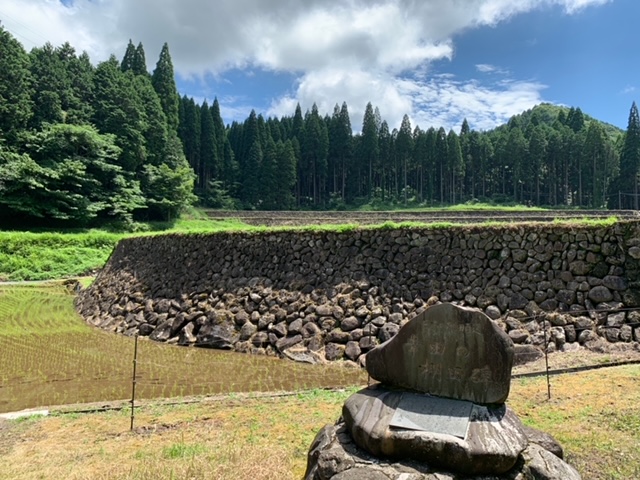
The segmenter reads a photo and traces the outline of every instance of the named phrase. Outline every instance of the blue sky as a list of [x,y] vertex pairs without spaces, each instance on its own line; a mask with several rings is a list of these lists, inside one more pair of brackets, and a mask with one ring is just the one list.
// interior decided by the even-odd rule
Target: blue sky
[[632,0],[616,0],[603,6],[588,8],[574,15],[562,15],[559,8],[546,8],[516,17],[493,28],[481,28],[465,32],[456,40],[457,52],[452,62],[438,62],[437,70],[451,72],[463,78],[473,76],[473,68],[479,64],[490,64],[509,71],[511,78],[536,81],[546,86],[540,94],[544,101],[578,107],[595,117],[625,129],[631,102],[637,99],[640,82],[640,57],[632,42],[633,32],[637,30],[640,19],[640,2]]
[[244,119],[252,108],[264,115],[291,115],[298,101],[305,110],[315,102],[323,113],[331,113],[335,104],[347,101],[354,130],[360,130],[365,105],[370,100],[392,127],[397,127],[406,112],[414,125],[457,128],[465,116],[473,129],[488,129],[506,121],[509,117],[543,101],[581,108],[585,113],[625,129],[631,102],[637,99],[640,86],[640,65],[633,40],[640,14],[640,2],[632,0],[363,0],[63,0],[4,0],[0,6],[0,22],[29,49],[48,41],[56,45],[68,40],[78,51],[87,50],[96,63],[114,53],[120,59],[129,39],[143,43],[152,70],[163,42],[169,42],[180,92],[199,100],[219,98],[225,122]]

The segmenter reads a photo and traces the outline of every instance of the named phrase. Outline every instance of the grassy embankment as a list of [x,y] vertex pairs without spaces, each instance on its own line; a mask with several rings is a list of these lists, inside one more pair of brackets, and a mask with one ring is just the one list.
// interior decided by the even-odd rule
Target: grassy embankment
[[[268,227],[257,227],[248,225],[238,220],[213,220],[196,210],[171,224],[152,224],[144,225],[145,232],[129,233],[116,233],[100,230],[57,232],[32,232],[0,231],[0,281],[44,280],[78,276],[90,274],[103,266],[117,242],[125,236],[161,234],[166,233],[206,233],[243,230],[264,231]],[[422,223],[418,222],[405,222],[399,223],[387,222],[381,225],[362,227],[367,228],[409,228],[413,227],[448,228],[468,225],[445,222]],[[529,207],[516,206],[508,207],[497,207],[492,205],[476,204],[451,206],[446,209],[451,211],[472,210],[492,210],[531,211]],[[343,225],[312,225],[304,227],[270,227],[271,230],[312,229],[328,229],[338,231],[348,231],[359,227],[354,224]],[[604,220],[577,219],[568,221],[576,224],[604,226],[617,222],[615,217]],[[505,225],[495,221],[488,221],[481,224],[487,227]],[[412,210],[427,212],[431,209]]]
[[34,232],[0,231],[0,281],[45,280],[77,276],[89,274],[103,266],[117,242],[124,237],[168,233],[199,233],[248,229],[254,228],[236,220],[214,221],[199,215],[191,215],[181,219],[170,225],[164,224],[150,224],[144,227],[149,231],[130,233],[114,233],[102,230],[53,232]]

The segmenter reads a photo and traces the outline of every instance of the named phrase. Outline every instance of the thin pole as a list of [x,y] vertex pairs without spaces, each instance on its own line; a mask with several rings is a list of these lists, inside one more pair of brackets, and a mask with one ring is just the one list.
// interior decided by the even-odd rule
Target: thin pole
[[131,410],[131,417],[130,430],[133,430],[134,424],[134,415],[135,401],[136,379],[137,356],[138,346],[138,334],[135,335],[134,350],[133,366],[132,387]]
[[[368,369],[364,368],[367,370],[367,385],[368,387],[371,386],[371,376],[369,372],[368,373]],[[366,361],[366,356],[365,359]]]
[[549,372],[548,351],[548,347],[549,341],[547,332],[547,328],[546,317],[543,317],[543,324],[545,343],[545,360],[546,372],[547,388],[548,400],[552,399],[551,398],[551,394],[550,377]]

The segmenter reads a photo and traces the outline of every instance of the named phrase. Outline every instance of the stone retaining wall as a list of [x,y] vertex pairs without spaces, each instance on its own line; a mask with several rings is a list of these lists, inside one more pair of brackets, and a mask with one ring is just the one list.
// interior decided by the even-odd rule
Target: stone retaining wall
[[122,239],[92,286],[79,294],[76,307],[89,323],[118,333],[147,335],[155,340],[265,354],[278,354],[309,361],[345,359],[355,361],[376,345],[394,335],[402,324],[434,302],[453,302],[478,308],[502,325],[516,344],[540,346],[545,344],[543,326],[548,326],[551,340],[548,349],[573,349],[582,344],[596,349],[605,342],[638,342],[640,338],[640,312],[629,309],[640,306],[640,222],[623,222],[611,227],[580,227],[539,225],[435,229],[415,228],[337,231],[285,231],[265,233],[227,233],[204,235],[169,235]]

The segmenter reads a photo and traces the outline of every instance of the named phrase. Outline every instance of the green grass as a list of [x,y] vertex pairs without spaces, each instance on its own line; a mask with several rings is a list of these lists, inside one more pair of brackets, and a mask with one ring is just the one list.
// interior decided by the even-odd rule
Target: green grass
[[551,433],[563,446],[568,460],[582,473],[582,478],[589,479],[609,480],[613,479],[628,480],[640,478],[640,417],[635,406],[640,398],[638,386],[640,368],[636,365],[619,367],[559,376],[552,379],[552,400],[547,400],[543,377],[532,378],[526,383],[520,381],[512,383],[512,394],[509,400],[510,406],[518,413],[525,424]]
[[176,220],[172,222],[150,222],[144,225],[143,229],[149,234],[178,233],[208,233],[221,231],[238,230],[250,230],[256,228],[241,222],[239,219],[229,218],[222,220],[212,220],[204,211],[193,208]]
[[0,280],[39,280],[81,275],[100,267],[104,264],[121,235],[97,231],[96,232],[67,234],[57,233],[0,232]]
[[207,451],[207,449],[204,445],[200,444],[188,444],[180,442],[181,443],[175,443],[167,447],[163,448],[162,454],[164,458],[169,459],[177,459],[192,458],[203,453]]
[[496,211],[519,212],[525,211],[530,212],[549,210],[547,208],[539,207],[534,207],[518,204],[498,204],[478,202],[467,202],[463,204],[435,206],[408,206],[406,207],[401,205],[388,203],[375,205],[367,204],[357,208],[355,211],[360,211],[364,212],[371,211],[389,211],[410,213],[419,212],[448,212],[471,211]]
[[145,225],[141,232],[131,233],[116,233],[100,230],[61,232],[32,232],[0,231],[0,281],[45,280],[79,276],[90,274],[104,265],[118,241],[125,237],[174,233],[210,233],[224,231],[250,230],[255,228],[235,219],[212,220],[197,211],[172,223],[152,223]]
[[562,219],[554,219],[553,223],[557,225],[558,224],[564,224],[584,226],[595,227],[610,227],[618,222],[618,218],[615,216],[611,216],[605,219],[580,218]]
[[640,444],[640,413],[634,408],[630,408],[620,408],[616,410],[604,411],[601,415],[601,422],[606,423],[614,429],[624,433],[628,434],[634,438],[636,442]]

